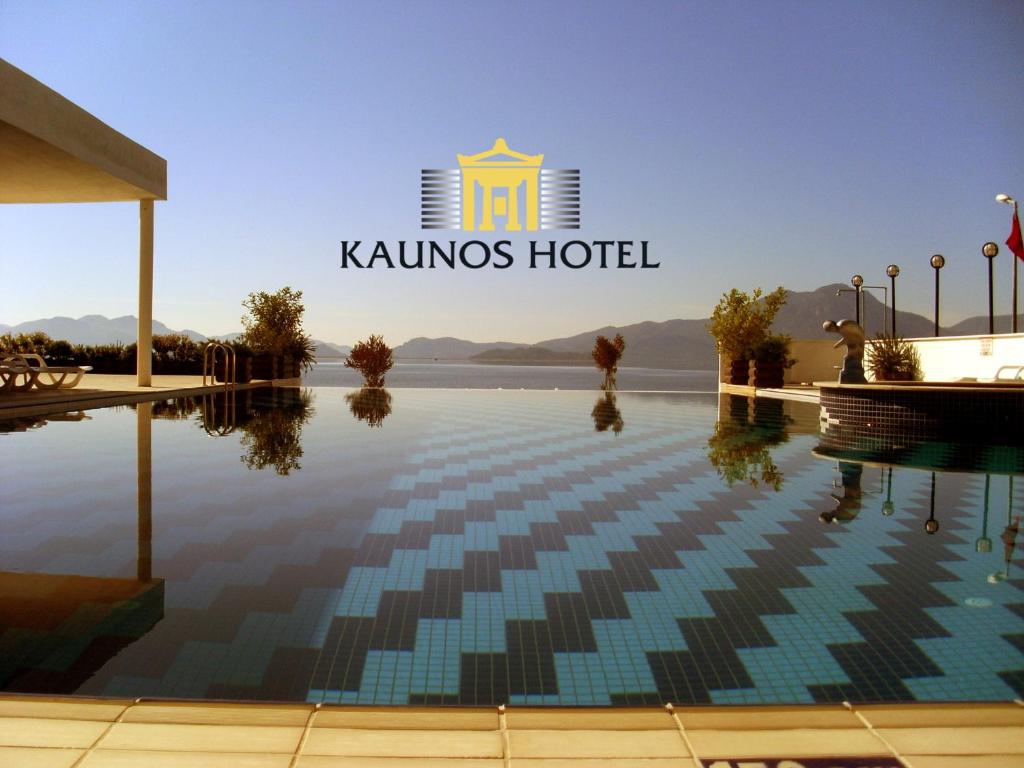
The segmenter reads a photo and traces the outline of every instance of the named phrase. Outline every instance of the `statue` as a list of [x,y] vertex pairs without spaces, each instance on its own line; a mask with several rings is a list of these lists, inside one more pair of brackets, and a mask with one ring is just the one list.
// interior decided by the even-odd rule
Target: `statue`
[[841,497],[834,493],[830,494],[836,502],[836,508],[830,511],[822,512],[819,516],[819,520],[826,523],[834,523],[849,522],[856,518],[862,506],[862,497],[861,478],[863,471],[863,465],[859,462],[840,461],[838,463],[842,480],[843,496]]
[[824,331],[839,333],[843,338],[834,345],[834,349],[845,343],[847,347],[847,351],[839,378],[839,384],[867,384],[863,366],[865,336],[863,329],[857,322],[844,318],[837,323],[830,320],[823,323]]

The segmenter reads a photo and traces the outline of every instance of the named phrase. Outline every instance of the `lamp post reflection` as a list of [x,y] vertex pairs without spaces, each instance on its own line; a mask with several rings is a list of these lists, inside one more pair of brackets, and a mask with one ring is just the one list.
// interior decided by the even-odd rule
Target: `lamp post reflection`
[[936,478],[936,473],[931,471],[930,509],[930,514],[928,519],[925,524],[924,528],[927,534],[934,534],[939,530],[940,526],[939,522],[935,518],[935,500]]
[[882,505],[882,514],[887,517],[892,516],[895,510],[894,504],[892,501],[892,485],[893,467],[889,465],[888,470],[887,495],[885,500]]

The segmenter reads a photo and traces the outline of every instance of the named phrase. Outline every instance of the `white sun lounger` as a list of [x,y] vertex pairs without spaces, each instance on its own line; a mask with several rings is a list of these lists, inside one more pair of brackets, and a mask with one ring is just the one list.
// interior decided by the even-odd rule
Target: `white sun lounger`
[[[33,386],[42,390],[62,388],[73,388],[80,382],[84,374],[91,370],[91,366],[48,366],[40,355],[28,353],[6,357],[2,365],[10,371],[10,380],[15,383],[9,388],[17,390],[27,390]],[[8,388],[5,380],[4,389]]]
[[32,367],[20,356],[8,356],[0,360],[0,392],[23,391],[28,391],[35,385],[38,375],[38,369]]

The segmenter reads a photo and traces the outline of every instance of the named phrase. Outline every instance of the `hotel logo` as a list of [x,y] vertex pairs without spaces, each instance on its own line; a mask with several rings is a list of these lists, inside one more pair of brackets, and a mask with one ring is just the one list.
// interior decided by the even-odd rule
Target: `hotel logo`
[[530,155],[510,149],[503,138],[498,138],[491,149],[471,155],[457,154],[459,169],[422,169],[421,174],[421,225],[423,229],[456,229],[486,232],[502,229],[509,232],[580,228],[580,169],[558,169],[542,168],[544,154]]

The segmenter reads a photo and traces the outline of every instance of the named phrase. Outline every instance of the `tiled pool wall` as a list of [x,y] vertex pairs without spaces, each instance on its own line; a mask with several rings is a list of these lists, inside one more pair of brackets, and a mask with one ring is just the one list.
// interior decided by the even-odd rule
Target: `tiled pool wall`
[[846,434],[896,446],[911,441],[954,440],[1011,445],[1024,445],[1024,388],[909,387],[860,385],[851,386],[823,385],[820,389],[821,418],[823,422],[841,427]]

